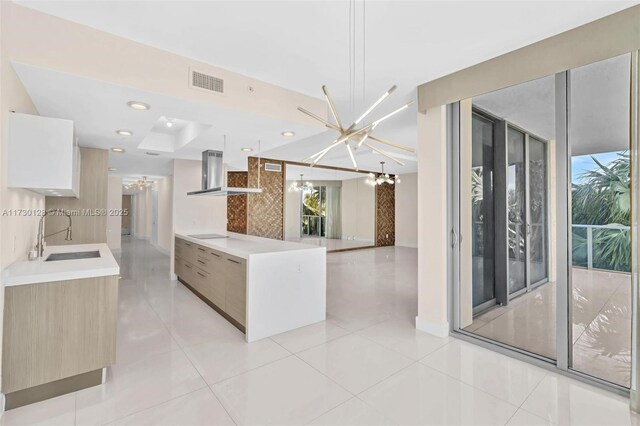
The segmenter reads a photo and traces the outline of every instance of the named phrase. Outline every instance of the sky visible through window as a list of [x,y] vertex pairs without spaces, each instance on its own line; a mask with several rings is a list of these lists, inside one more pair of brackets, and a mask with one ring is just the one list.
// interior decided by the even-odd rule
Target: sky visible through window
[[592,154],[572,157],[572,182],[577,183],[580,179],[580,177],[584,171],[597,169],[597,166],[591,157],[595,158],[604,165],[607,165],[619,157],[617,155],[623,151],[619,152],[611,152],[596,154]]

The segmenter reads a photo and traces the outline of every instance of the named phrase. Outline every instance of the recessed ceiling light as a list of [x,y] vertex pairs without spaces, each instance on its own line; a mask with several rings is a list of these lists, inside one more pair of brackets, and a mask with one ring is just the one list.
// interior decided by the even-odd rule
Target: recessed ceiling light
[[161,154],[154,152],[146,152],[146,155],[154,156],[158,156]]
[[115,171],[118,170],[114,167],[110,167],[109,166],[108,171]]
[[281,134],[286,137],[291,137],[295,136],[295,132],[294,131],[286,130],[288,131],[283,131]]
[[147,104],[143,102],[137,101],[130,101],[126,103],[130,108],[138,110],[149,110],[150,108],[151,107]]
[[116,130],[116,132],[118,135],[125,136],[132,136],[133,134],[133,132],[129,130],[119,129],[121,130]]
[[241,148],[241,151],[246,152],[252,152],[253,150],[253,148],[248,147],[245,147]]
[[114,147],[110,149],[113,150],[111,151],[118,153],[124,153],[126,149],[118,147]]

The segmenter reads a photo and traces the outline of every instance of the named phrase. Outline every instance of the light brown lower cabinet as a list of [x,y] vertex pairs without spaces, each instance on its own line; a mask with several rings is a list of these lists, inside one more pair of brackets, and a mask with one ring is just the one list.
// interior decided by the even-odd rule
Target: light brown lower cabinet
[[102,369],[116,362],[116,334],[118,303],[118,276],[106,276],[5,287],[2,357],[2,390],[6,398],[6,409],[12,408],[98,384],[102,381]]
[[245,333],[246,321],[246,260],[203,246],[175,237],[175,272],[179,279],[191,289],[195,291],[198,296],[227,318],[233,324]]

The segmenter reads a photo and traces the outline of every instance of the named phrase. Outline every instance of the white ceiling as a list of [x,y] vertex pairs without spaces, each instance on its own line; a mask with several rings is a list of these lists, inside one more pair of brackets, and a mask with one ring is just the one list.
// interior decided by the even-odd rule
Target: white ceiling
[[[362,54],[356,62],[355,108],[351,111],[349,99],[348,23],[349,1],[102,1],[54,1],[17,1],[17,3],[54,15],[317,97],[321,96],[320,86],[327,84],[345,121],[357,115],[393,84],[398,84],[398,90],[377,113],[381,114],[414,98],[417,85],[602,17],[638,3],[638,1],[567,1],[551,2],[529,1],[366,1],[366,26],[365,85],[363,90]],[[94,123],[105,118],[100,112],[111,113],[112,105],[93,109],[97,112],[78,111],[108,100],[112,93],[103,93],[104,97],[85,97],[83,105],[68,106],[65,98],[47,101],[46,111],[62,110],[78,118],[75,123],[86,120],[86,128],[96,140],[111,137],[115,126],[120,128],[126,124],[111,123],[107,126],[94,128]],[[299,161],[328,144],[334,137],[334,132],[326,132],[306,140],[300,135],[286,149],[279,143],[264,148],[267,156]],[[415,108],[394,117],[377,128],[375,134],[411,146],[416,146],[415,112]],[[129,171],[132,167],[140,173],[165,174],[167,157],[130,156],[112,160]],[[216,132],[216,122],[209,123],[193,105],[183,109],[173,102],[162,111],[163,115],[213,125],[206,146]],[[245,120],[244,131],[264,140],[271,139],[260,134],[277,126]],[[322,163],[348,167],[350,163],[345,151],[338,149]],[[357,156],[363,170],[377,167],[380,157],[361,151]],[[39,109],[44,100],[55,94],[50,87],[26,85],[30,92],[44,91],[46,95],[33,97]],[[416,170],[415,158],[408,156],[405,168],[388,163],[389,172],[405,173]],[[143,133],[152,127],[151,122],[141,119],[127,124]],[[192,151],[185,149],[184,158],[197,158],[202,146],[190,144]],[[360,15],[362,2],[357,2],[356,33],[362,34]],[[129,101],[136,93],[132,88],[130,93],[116,93]],[[126,120],[138,120],[127,114]],[[362,52],[360,38],[357,51]]]
[[[105,149],[121,147],[127,151],[123,154],[110,152],[109,165],[118,169],[111,175],[169,175],[172,171],[172,158],[201,159],[201,151],[208,149],[225,150],[225,159],[233,168],[246,169],[246,153],[241,151],[242,146],[254,148],[253,155],[258,152],[258,140],[262,141],[262,150],[267,151],[282,145],[308,137],[322,131],[317,128],[238,111],[221,108],[208,104],[183,100],[68,74],[17,63],[12,64],[41,115],[74,120],[75,130],[81,146]],[[185,144],[181,144],[181,130],[190,126],[198,128],[196,137]],[[144,101],[152,107],[147,111],[133,110],[125,104],[132,100]],[[115,133],[118,128],[133,131],[133,136],[121,136]],[[296,131],[296,137],[285,137],[280,133],[284,130]],[[176,123],[167,134],[166,117],[170,118]],[[148,156],[147,151],[160,153],[160,156]],[[228,135],[225,149],[224,134]]]

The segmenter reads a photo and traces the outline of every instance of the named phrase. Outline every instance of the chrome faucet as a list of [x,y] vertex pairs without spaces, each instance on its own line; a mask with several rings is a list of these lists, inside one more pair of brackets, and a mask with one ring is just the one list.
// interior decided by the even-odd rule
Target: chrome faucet
[[[72,219],[69,213],[62,209],[47,209],[41,217],[39,224],[37,239],[37,243],[36,248],[38,253],[38,257],[42,257],[44,250],[44,238],[61,233],[66,231],[65,241],[72,241]],[[60,213],[60,212],[64,214],[68,217],[69,223],[67,228],[44,236],[44,221],[45,217],[51,213]]]

